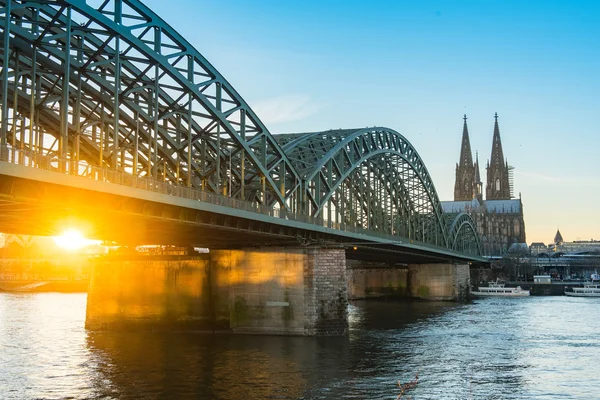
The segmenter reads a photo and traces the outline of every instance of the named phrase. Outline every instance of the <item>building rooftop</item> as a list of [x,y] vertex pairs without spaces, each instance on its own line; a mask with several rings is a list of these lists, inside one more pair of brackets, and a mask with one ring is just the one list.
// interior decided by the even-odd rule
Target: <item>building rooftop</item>
[[[512,199],[510,200],[484,200],[483,205],[487,210],[488,212],[499,213],[521,213],[521,203],[520,199]],[[479,202],[475,197],[470,201],[442,201],[441,204],[444,213],[453,213],[466,212],[481,207]]]
[[564,241],[562,236],[558,228],[554,238],[554,243],[557,244],[562,244]]
[[465,212],[475,208],[479,208],[481,206],[479,202],[475,197],[470,201],[441,201],[442,208],[444,213],[456,213]]
[[502,213],[521,213],[521,203],[520,199],[511,199],[509,200],[488,200],[484,201],[484,205],[489,212]]

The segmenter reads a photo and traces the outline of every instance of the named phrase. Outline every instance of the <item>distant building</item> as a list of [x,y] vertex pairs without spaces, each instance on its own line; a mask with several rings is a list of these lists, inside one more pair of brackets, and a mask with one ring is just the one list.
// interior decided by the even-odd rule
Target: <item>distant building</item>
[[548,247],[542,242],[534,242],[529,246],[530,254],[533,256],[537,256],[541,254],[547,253],[548,249]]
[[454,194],[454,201],[448,201],[442,202],[442,207],[445,213],[456,213],[465,212],[470,214],[476,223],[478,232],[481,236],[484,255],[491,256],[503,256],[513,244],[526,242],[523,206],[521,198],[513,199],[512,192],[511,169],[504,157],[498,123],[498,117],[495,113],[492,149],[491,156],[486,169],[487,174],[486,199],[483,199],[483,190],[479,170],[478,153],[473,163],[466,114],[464,118],[463,132],[460,159],[456,166],[456,176]]
[[560,276],[572,279],[594,279],[600,269],[600,240],[578,241],[566,242],[558,229],[553,242],[544,248],[543,243],[532,243],[531,247],[531,253],[534,258],[532,261],[538,268],[555,277]]
[[596,240],[592,239],[588,241],[581,241],[565,242],[559,230],[557,230],[553,243],[548,246],[547,251],[551,253],[576,254],[581,255],[600,255],[600,240]]
[[557,252],[569,253],[582,254],[586,253],[589,254],[600,254],[600,241],[594,240],[589,241],[584,241],[564,242],[561,244],[554,247],[554,251]]
[[558,228],[554,238],[554,244],[557,245],[561,245],[564,241],[564,240]]
[[529,256],[530,252],[529,248],[526,243],[522,242],[513,242],[508,249],[508,253],[510,254],[522,256]]
[[541,284],[551,284],[552,282],[551,276],[549,275],[535,275],[534,278],[534,283]]

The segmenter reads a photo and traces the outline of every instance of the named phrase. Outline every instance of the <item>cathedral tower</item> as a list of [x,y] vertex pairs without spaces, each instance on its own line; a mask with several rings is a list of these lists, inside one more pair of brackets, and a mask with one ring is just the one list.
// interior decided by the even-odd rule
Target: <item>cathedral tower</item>
[[454,195],[454,201],[468,201],[472,200],[476,193],[476,189],[475,168],[473,162],[467,123],[467,117],[465,113],[464,120],[462,142],[460,156],[460,161],[456,165],[456,173]]
[[491,158],[487,166],[487,177],[486,200],[508,200],[512,197],[510,195],[509,172],[508,165],[504,158],[498,123],[498,116],[496,112],[495,116],[495,120]]
[[478,157],[478,153],[476,151],[476,161],[474,166],[475,170],[475,197],[482,206],[483,203],[483,182],[481,181]]

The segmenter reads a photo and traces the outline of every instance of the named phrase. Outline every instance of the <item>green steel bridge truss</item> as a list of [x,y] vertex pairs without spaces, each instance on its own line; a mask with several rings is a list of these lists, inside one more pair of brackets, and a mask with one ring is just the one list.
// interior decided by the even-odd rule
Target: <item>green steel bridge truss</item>
[[83,175],[96,168],[195,189],[253,203],[288,214],[304,215],[318,222],[327,221],[329,226],[348,226],[477,255],[481,254],[480,241],[472,220],[467,214],[445,215],[425,164],[409,141],[397,132],[386,128],[350,129],[301,134],[272,135],[249,106],[217,70],[188,42],[139,0],[17,0],[0,2],[0,17],[2,70],[0,74],[0,158],[18,163],[14,151],[30,155],[42,167],[64,173]]

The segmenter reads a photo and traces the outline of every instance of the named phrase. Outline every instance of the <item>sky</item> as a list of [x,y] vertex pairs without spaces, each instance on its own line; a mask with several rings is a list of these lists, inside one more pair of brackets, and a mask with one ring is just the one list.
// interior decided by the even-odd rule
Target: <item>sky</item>
[[504,153],[514,171],[514,192],[522,195],[527,241],[551,242],[558,227],[566,241],[600,239],[600,78],[600,2],[594,1],[343,1],[258,1],[144,0],[148,6],[188,40],[236,89],[273,133],[308,132],[342,128],[384,126],[398,131],[415,146],[433,178],[440,200],[453,200],[455,169],[460,154],[463,114],[467,114],[473,156],[478,151],[482,178],[485,182],[485,165],[491,154],[494,115],[497,111]]

